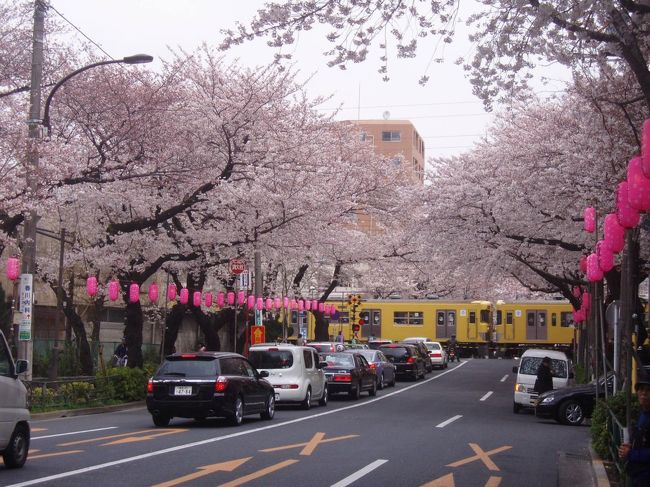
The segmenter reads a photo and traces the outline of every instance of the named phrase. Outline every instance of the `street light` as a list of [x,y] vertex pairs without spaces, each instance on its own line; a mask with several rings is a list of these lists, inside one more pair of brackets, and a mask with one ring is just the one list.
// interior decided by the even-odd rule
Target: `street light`
[[97,62],[83,67],[72,72],[57,82],[49,93],[45,103],[43,118],[41,124],[48,128],[48,137],[51,133],[51,127],[49,113],[50,104],[53,97],[57,90],[66,82],[71,78],[89,69],[99,66],[111,64],[143,64],[152,62],[154,58],[152,56],[144,54],[136,54],[138,55],[128,56],[118,60],[109,60]]

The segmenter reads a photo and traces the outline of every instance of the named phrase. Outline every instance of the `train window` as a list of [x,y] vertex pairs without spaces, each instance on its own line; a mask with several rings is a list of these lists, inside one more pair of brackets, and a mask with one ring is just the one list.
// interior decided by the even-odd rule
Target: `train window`
[[480,321],[484,323],[489,322],[490,322],[490,311],[488,310],[481,310],[480,313]]
[[534,312],[530,313],[531,312],[527,313],[527,326],[534,327],[535,325],[535,314]]
[[513,313],[511,312],[507,312],[506,317],[506,324],[508,325],[512,325],[513,323]]
[[538,316],[539,326],[546,326],[546,313],[540,312],[539,312]]
[[561,312],[560,317],[560,323],[561,327],[569,327],[573,325],[572,316],[572,312]]
[[395,311],[394,314],[394,323],[397,325],[402,325],[419,326],[423,325],[423,312],[399,312]]
[[551,322],[552,326],[557,326],[557,314],[555,313],[554,312],[551,316]]
[[406,312],[394,312],[394,323],[398,325],[407,325],[408,323],[408,313]]
[[470,311],[469,316],[469,323],[471,324],[475,324],[476,322],[476,314],[474,311]]
[[497,310],[496,315],[496,323],[497,325],[501,325],[502,323],[502,312],[501,310]]

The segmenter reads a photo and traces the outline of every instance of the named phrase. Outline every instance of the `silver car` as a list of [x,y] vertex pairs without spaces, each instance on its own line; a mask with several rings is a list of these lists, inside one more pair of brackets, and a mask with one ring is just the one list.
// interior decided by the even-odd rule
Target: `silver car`
[[434,367],[438,367],[441,369],[448,368],[448,357],[446,352],[444,348],[439,342],[434,342],[429,341],[423,343],[427,348],[429,352],[430,359]]

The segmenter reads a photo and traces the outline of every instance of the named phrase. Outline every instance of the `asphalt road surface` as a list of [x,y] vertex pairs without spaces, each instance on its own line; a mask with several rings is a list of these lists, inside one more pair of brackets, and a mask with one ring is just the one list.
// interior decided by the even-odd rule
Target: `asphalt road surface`
[[81,487],[186,486],[326,486],[345,487],[412,486],[443,487],[556,486],[558,456],[560,452],[584,456],[590,443],[588,423],[579,427],[563,426],[549,420],[539,420],[530,412],[512,413],[514,379],[511,360],[476,360],[451,364],[448,369],[428,374],[426,380],[398,382],[397,387],[384,389],[373,399],[364,394],[359,402],[334,395],[326,407],[314,407],[307,411],[289,407],[279,407],[273,420],[265,422],[257,416],[247,417],[241,427],[230,426],[223,418],[199,422],[174,418],[167,428],[155,428],[145,407],[116,412],[45,420],[33,420],[30,456],[23,470],[6,470],[0,461],[0,486],[77,486]]

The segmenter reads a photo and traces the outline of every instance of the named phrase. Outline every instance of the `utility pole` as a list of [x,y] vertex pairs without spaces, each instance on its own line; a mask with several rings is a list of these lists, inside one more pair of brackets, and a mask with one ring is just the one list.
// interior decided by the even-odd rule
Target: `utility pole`
[[[35,0],[30,93],[30,104],[28,124],[29,128],[26,161],[26,177],[29,195],[33,202],[37,196],[39,159],[38,144],[41,134],[41,91],[43,64],[44,25],[46,6],[43,0]],[[19,336],[18,357],[29,361],[30,365],[25,375],[25,380],[32,380],[32,361],[33,351],[32,330],[33,276],[35,272],[36,252],[36,234],[37,216],[36,211],[31,210],[25,220],[23,238],[21,288],[21,301],[26,298],[27,303],[21,304],[22,315],[19,330]]]

